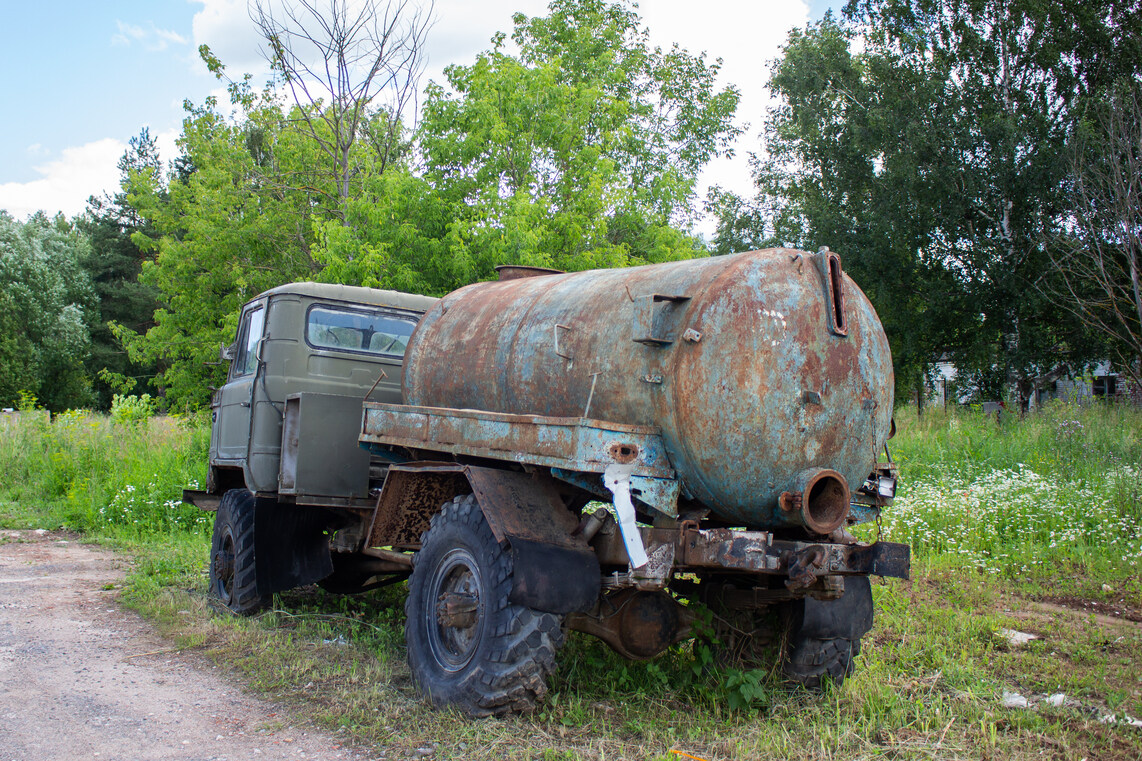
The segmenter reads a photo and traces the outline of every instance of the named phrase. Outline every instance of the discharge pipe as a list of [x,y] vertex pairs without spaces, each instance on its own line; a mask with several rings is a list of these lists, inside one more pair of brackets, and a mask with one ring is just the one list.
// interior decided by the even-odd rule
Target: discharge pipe
[[788,523],[804,526],[819,534],[828,534],[843,525],[850,509],[851,493],[845,478],[835,470],[824,468],[810,468],[800,472],[795,480],[796,491],[783,493],[778,504]]

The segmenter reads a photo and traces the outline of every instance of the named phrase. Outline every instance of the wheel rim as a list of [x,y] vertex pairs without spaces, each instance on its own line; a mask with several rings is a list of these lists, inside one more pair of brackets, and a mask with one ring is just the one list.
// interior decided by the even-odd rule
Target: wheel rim
[[454,548],[444,556],[434,572],[428,587],[428,603],[425,607],[425,629],[428,635],[428,644],[434,659],[445,671],[454,672],[464,669],[471,661],[479,647],[484,619],[484,602],[481,594],[482,578],[478,563],[466,548]]
[[215,582],[215,590],[221,601],[225,604],[229,604],[233,596],[235,569],[235,551],[233,538],[230,530],[225,530],[221,538],[218,550],[215,554],[212,563],[212,569]]

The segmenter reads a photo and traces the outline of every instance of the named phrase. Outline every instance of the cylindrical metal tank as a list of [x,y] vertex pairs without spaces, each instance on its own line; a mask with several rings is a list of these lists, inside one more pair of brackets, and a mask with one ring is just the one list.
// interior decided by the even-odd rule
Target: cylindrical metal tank
[[[839,256],[826,250],[814,254],[788,249],[769,250],[622,269],[545,275],[474,284],[448,295],[428,312],[411,339],[405,358],[403,389],[406,404],[593,419],[659,427],[685,496],[704,504],[720,519],[754,528],[801,523],[823,533],[843,521],[848,508],[849,485],[859,487],[872,469],[889,433],[893,402],[893,373],[889,346],[874,308],[854,282],[842,273]],[[815,502],[814,514],[791,520],[802,496]]]

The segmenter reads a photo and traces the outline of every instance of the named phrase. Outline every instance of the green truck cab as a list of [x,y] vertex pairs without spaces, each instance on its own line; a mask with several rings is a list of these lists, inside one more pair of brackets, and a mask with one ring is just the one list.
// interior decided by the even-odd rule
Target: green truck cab
[[[303,503],[309,498],[367,498],[368,457],[356,444],[361,404],[367,398],[377,401],[400,402],[401,362],[406,345],[420,317],[437,299],[395,292],[332,284],[296,283],[269,290],[244,306],[235,343],[223,352],[231,366],[226,384],[215,392],[212,402],[212,433],[207,491],[214,493],[244,486],[256,494],[288,496]],[[286,456],[283,472],[283,430],[291,408],[302,393],[333,397],[325,404],[345,407],[352,414],[323,416],[320,424],[331,428],[311,431],[310,438],[319,439],[329,461],[354,460],[364,465],[356,468],[313,469],[297,473],[298,462]],[[297,423],[317,425],[308,415]],[[337,427],[345,429],[345,436],[336,436]]]
[[206,491],[185,491],[184,500],[217,514],[211,561],[211,582],[214,593],[234,612],[254,611],[274,592],[319,580],[350,592],[368,569],[356,553],[369,509],[376,503],[369,495],[384,475],[358,443],[363,401],[400,402],[402,356],[420,317],[438,301],[430,297],[352,286],[303,282],[285,285],[266,291],[243,306],[235,342],[221,353],[231,363],[226,383],[214,393]]

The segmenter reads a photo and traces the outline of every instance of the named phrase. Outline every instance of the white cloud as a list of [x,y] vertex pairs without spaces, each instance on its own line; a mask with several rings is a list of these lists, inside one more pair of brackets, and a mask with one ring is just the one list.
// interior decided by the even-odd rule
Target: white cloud
[[154,28],[153,31],[156,37],[165,42],[172,42],[181,45],[185,45],[187,42],[186,38],[174,31]]
[[179,45],[184,45],[188,42],[184,37],[176,32],[157,28],[151,22],[147,28],[117,20],[118,32],[111,37],[112,46],[128,46],[138,42],[147,52],[161,52],[167,49],[171,43]]
[[172,161],[178,156],[179,152],[177,145],[177,141],[182,132],[181,127],[170,129],[153,135],[156,141],[160,159],[164,167],[169,166]]
[[41,178],[24,183],[10,182],[0,184],[0,207],[18,219],[23,219],[40,210],[52,215],[61,210],[67,217],[82,213],[90,196],[117,189],[119,174],[116,165],[127,146],[122,142],[109,137],[77,147],[64,149],[60,157],[34,168]]
[[203,6],[193,17],[192,25],[195,48],[202,44],[208,45],[214,54],[222,61],[231,77],[237,79],[244,73],[253,73],[257,80],[268,71],[266,64],[259,51],[260,38],[248,12],[247,0],[191,0]]

